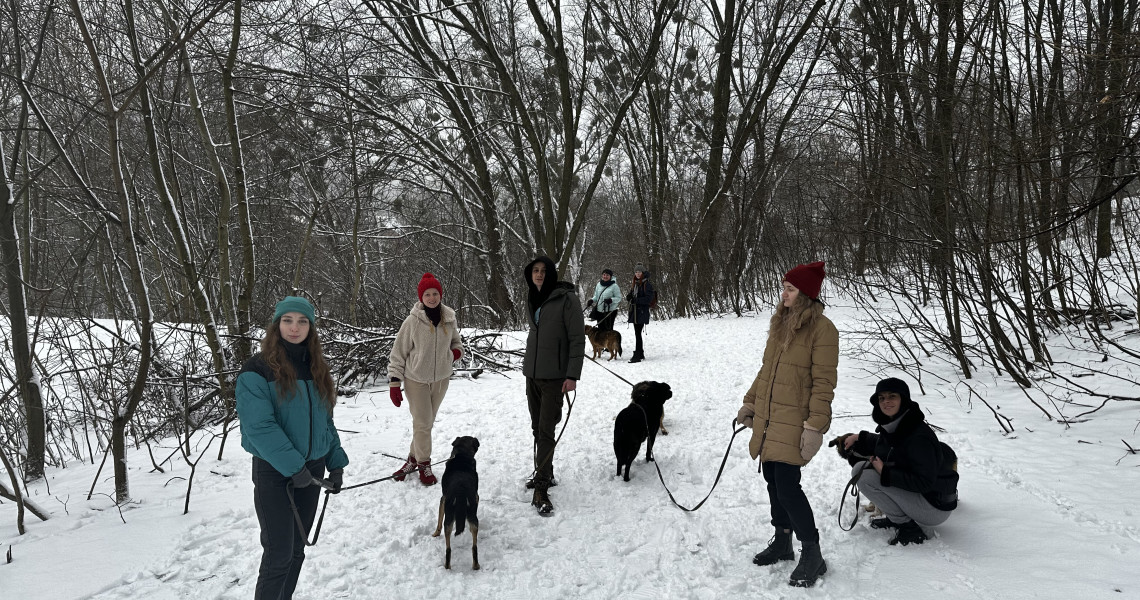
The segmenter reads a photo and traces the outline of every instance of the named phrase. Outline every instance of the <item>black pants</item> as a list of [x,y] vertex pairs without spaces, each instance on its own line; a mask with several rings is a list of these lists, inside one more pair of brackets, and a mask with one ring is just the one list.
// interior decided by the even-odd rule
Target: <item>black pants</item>
[[610,311],[597,321],[596,329],[600,332],[609,331],[613,331],[614,325],[618,311]]
[[798,539],[803,543],[818,543],[819,535],[814,520],[814,515],[808,500],[800,485],[801,467],[779,462],[767,461],[761,463],[761,471],[766,482],[771,507],[772,525],[779,529],[794,531]]
[[[253,457],[254,504],[260,527],[260,537],[263,553],[254,595],[255,600],[286,600],[292,597],[305,556],[306,539],[299,530],[289,501],[287,484],[292,478],[284,476],[263,459]],[[320,486],[311,485],[304,488],[292,490],[300,517],[307,533],[313,524],[321,490]],[[306,467],[316,478],[324,478],[324,458],[307,462]]]
[[636,342],[634,356],[640,358],[644,358],[644,353],[642,331],[645,326],[645,323],[634,323],[634,329]]
[[526,382],[527,398],[536,450],[535,459],[536,480],[549,481],[553,479],[553,457],[555,446],[555,429],[562,417],[563,396],[562,391],[563,379],[537,379],[527,377]]

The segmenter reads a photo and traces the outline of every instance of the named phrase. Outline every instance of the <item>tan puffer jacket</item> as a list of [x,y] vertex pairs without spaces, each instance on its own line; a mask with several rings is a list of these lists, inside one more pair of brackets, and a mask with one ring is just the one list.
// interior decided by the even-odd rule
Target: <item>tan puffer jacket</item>
[[813,325],[798,329],[787,350],[782,350],[777,336],[769,336],[761,368],[743,401],[754,410],[753,429],[749,447],[751,458],[800,465],[808,463],[801,455],[800,442],[805,423],[824,434],[829,429],[831,418],[831,406],[837,381],[838,349],[838,333],[833,323],[822,314],[822,304],[811,307],[817,312]]
[[453,348],[462,349],[455,311],[441,303],[441,318],[439,326],[434,326],[426,314],[422,302],[416,302],[398,332],[389,357],[388,373],[391,387],[400,387],[400,383],[391,379],[410,380],[420,383],[433,383],[450,377],[452,373]]

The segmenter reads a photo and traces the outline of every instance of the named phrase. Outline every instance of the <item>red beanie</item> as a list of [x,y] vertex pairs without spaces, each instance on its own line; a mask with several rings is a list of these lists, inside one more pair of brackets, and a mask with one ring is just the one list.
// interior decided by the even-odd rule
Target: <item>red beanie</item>
[[801,264],[790,270],[784,275],[784,280],[796,287],[804,294],[813,300],[818,299],[822,283],[825,276],[824,266],[824,262],[820,261],[805,265]]
[[442,297],[442,287],[440,282],[436,279],[434,275],[429,272],[424,274],[417,287],[417,297],[422,300],[423,295],[425,291],[431,288],[435,288],[439,292]]

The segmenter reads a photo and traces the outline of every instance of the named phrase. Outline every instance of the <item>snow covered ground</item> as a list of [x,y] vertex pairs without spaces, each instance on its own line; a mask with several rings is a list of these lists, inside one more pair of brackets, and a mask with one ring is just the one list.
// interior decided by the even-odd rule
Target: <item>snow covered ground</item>
[[[787,587],[793,561],[760,568],[750,562],[771,536],[766,493],[743,434],[736,439],[722,480],[707,504],[693,514],[672,506],[651,465],[639,459],[627,484],[613,474],[612,419],[628,402],[630,387],[595,364],[586,364],[569,423],[555,456],[554,517],[537,516],[522,485],[531,468],[531,441],[521,376],[453,380],[435,428],[435,461],[445,458],[456,435],[479,437],[481,572],[470,571],[470,535],[455,537],[452,571],[443,570],[444,540],[433,537],[440,489],[413,482],[385,482],[332,496],[319,543],[309,550],[296,598],[642,599],[803,598],[1140,598],[1140,455],[1129,454],[1123,442],[1140,448],[1136,403],[1115,402],[1070,427],[1046,418],[1011,381],[987,376],[963,382],[947,364],[927,363],[921,393],[914,378],[904,374],[924,411],[959,455],[961,504],[935,538],[920,546],[888,547],[889,533],[868,528],[865,514],[852,532],[841,531],[835,517],[850,468],[827,447],[805,468],[803,484],[815,511],[828,572],[812,590]],[[47,483],[32,487],[33,500],[54,514],[48,523],[28,517],[29,534],[17,536],[13,503],[0,504],[0,556],[11,547],[14,562],[0,565],[0,596],[6,599],[251,598],[260,554],[248,456],[232,438],[222,462],[206,457],[199,466],[188,516],[181,514],[188,467],[178,461],[164,465],[166,473],[153,472],[145,451],[130,454],[133,503],[119,512],[106,494],[85,501],[96,467],[77,463],[50,472]],[[667,436],[659,436],[654,453],[679,502],[691,506],[707,494],[732,433],[731,421],[757,370],[768,326],[766,315],[657,321],[646,328],[646,362],[603,364],[630,381],[653,379],[670,383],[675,395],[666,405]],[[346,485],[382,477],[398,467],[409,443],[410,415],[392,406],[383,388],[342,400],[335,417],[352,464],[345,470]],[[888,376],[851,334],[845,338],[830,436],[872,428],[868,399],[878,378]],[[827,311],[842,332],[859,329],[861,317],[838,304]],[[1136,388],[1102,376],[1081,381],[1101,391],[1137,396]],[[1100,399],[1074,398],[1071,406],[1044,404],[1071,417],[1100,404]],[[968,385],[1015,425],[1016,432],[1006,436],[989,408],[968,394]],[[1053,357],[1078,364],[1092,357],[1057,346]],[[621,326],[627,360],[633,347],[632,328]],[[95,491],[111,494],[113,485],[107,469]],[[1140,347],[1135,331],[1125,341]]]

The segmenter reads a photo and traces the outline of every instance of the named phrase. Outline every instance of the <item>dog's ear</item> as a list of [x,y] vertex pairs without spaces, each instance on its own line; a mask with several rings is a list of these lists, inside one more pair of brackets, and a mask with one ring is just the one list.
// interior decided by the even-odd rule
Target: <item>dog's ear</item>
[[479,440],[476,438],[472,437],[473,443],[474,441],[473,447],[473,453],[478,451],[480,444]]

